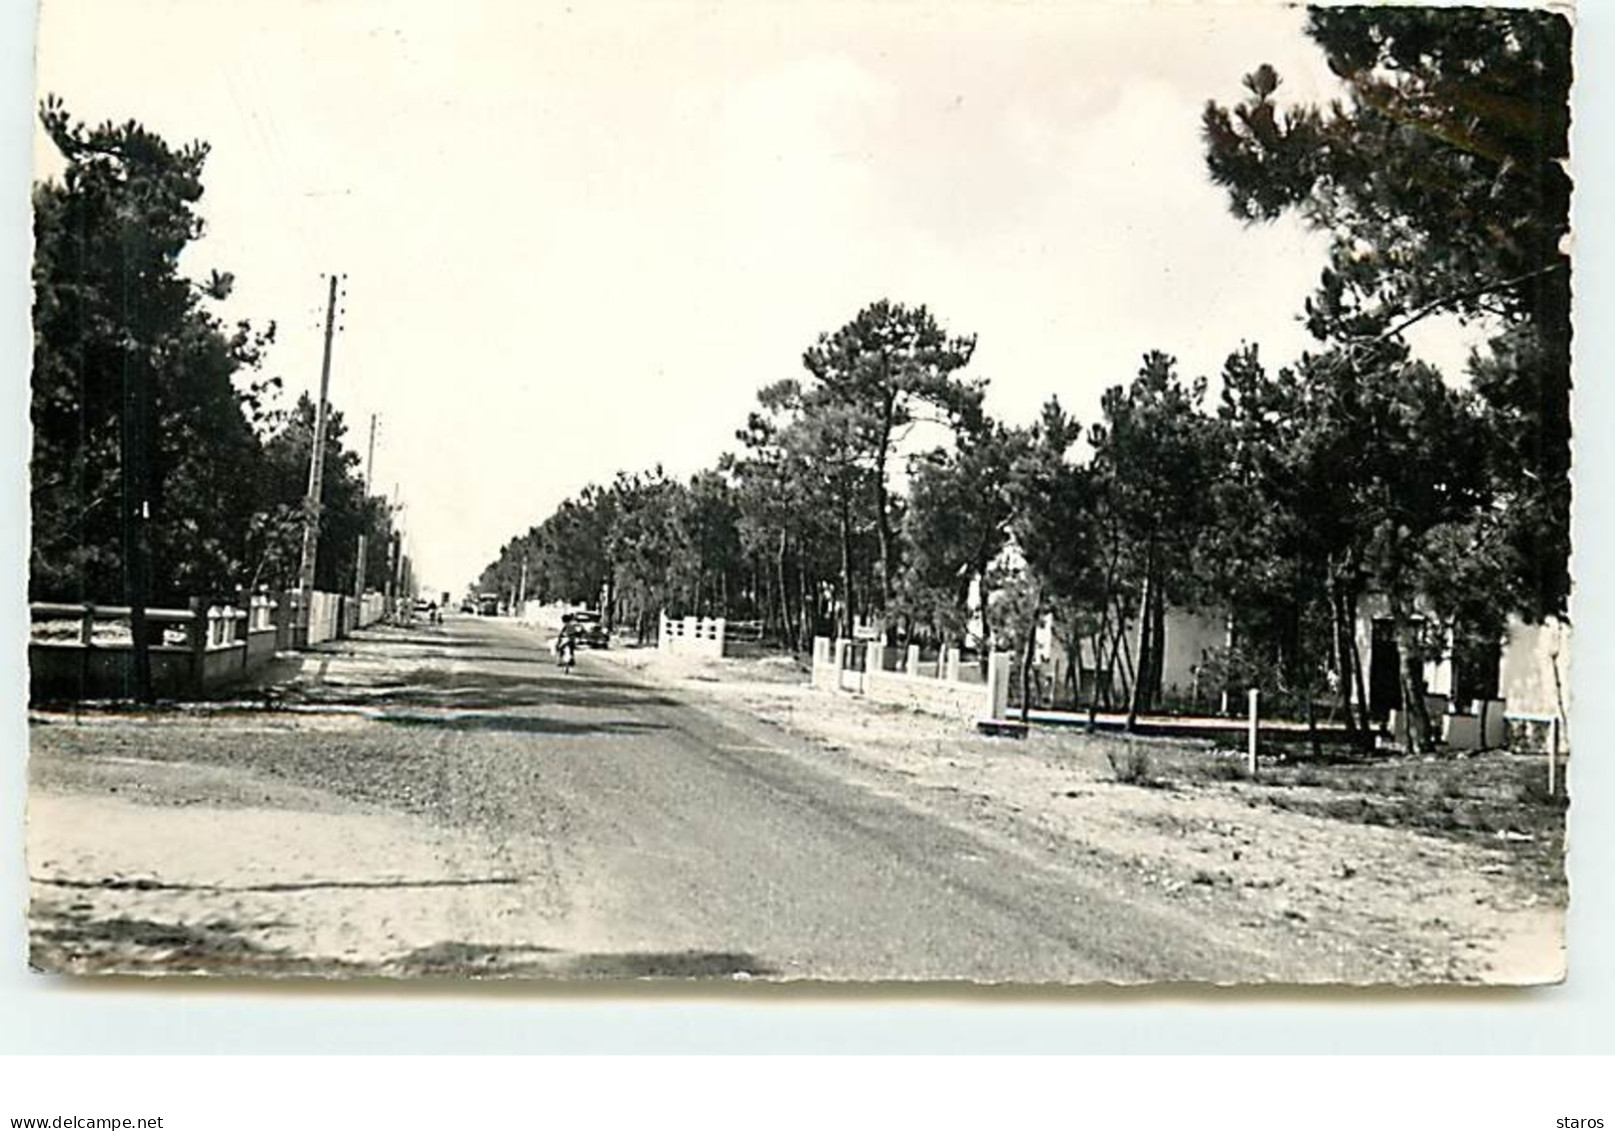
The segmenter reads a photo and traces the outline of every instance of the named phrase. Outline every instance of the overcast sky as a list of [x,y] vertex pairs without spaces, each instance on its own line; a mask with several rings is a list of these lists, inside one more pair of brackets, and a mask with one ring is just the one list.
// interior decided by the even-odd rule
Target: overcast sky
[[[501,546],[588,482],[659,463],[684,476],[732,446],[759,385],[799,373],[803,348],[877,298],[928,305],[952,331],[980,335],[972,372],[990,378],[989,408],[1021,423],[1053,392],[1087,423],[1105,387],[1131,378],[1148,348],[1176,354],[1186,374],[1211,373],[1242,339],[1258,342],[1270,364],[1291,360],[1308,343],[1294,316],[1324,262],[1322,241],[1289,223],[1247,230],[1206,179],[1197,127],[1205,99],[1237,100],[1240,76],[1263,61],[1276,65],[1292,98],[1327,98],[1337,88],[1293,9],[1256,5],[621,3],[569,7],[540,3],[45,0],[41,17],[38,84],[88,120],[135,118],[172,140],[210,142],[202,210],[210,229],[185,268],[233,270],[238,284],[226,314],[280,323],[267,371],[285,378],[290,396],[318,385],[323,271],[347,273],[344,328],[336,343],[331,396],[360,452],[368,414],[381,414],[376,486],[401,489],[409,547],[428,586],[460,591]],[[1431,358],[1450,368],[1461,354],[1450,340],[1428,343]]]

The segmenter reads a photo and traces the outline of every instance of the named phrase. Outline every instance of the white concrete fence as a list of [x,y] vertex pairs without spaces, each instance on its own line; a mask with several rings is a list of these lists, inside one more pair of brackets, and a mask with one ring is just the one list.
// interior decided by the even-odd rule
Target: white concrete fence
[[358,627],[367,627],[380,621],[386,613],[386,599],[384,594],[374,591],[367,591],[361,596],[359,604]]
[[948,646],[935,661],[923,662],[918,645],[903,650],[877,643],[867,643],[862,670],[851,664],[852,650],[862,642],[816,636],[814,643],[812,683],[816,688],[862,695],[872,699],[973,723],[983,719],[1005,719],[1008,706],[1010,658],[1007,652],[990,653],[984,679],[977,664],[962,664],[958,650]]
[[343,627],[340,618],[343,595],[314,589],[309,595],[308,634],[307,643],[312,645],[336,639],[342,634]]
[[725,619],[690,617],[678,619],[667,617],[664,611],[659,617],[658,651],[670,655],[680,655],[711,659],[721,659],[724,653]]

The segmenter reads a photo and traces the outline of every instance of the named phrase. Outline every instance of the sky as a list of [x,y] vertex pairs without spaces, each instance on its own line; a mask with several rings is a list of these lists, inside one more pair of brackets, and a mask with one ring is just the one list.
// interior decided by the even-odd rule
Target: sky
[[[205,239],[186,254],[185,271],[231,270],[237,287],[221,313],[279,326],[264,373],[284,378],[289,399],[318,387],[326,272],[346,275],[329,394],[361,454],[369,415],[380,416],[374,487],[400,499],[408,550],[427,589],[461,592],[504,544],[588,483],[654,465],[688,476],[731,448],[761,385],[799,374],[802,351],[876,298],[929,307],[950,331],[979,337],[969,373],[989,379],[988,409],[1015,423],[1029,422],[1051,393],[1088,423],[1106,386],[1130,381],[1147,349],[1173,353],[1186,375],[1213,375],[1240,342],[1257,342],[1270,365],[1293,360],[1309,343],[1295,316],[1324,262],[1324,241],[1292,221],[1247,228],[1204,174],[1198,116],[1207,99],[1238,100],[1241,75],[1268,61],[1281,73],[1284,97],[1313,101],[1339,92],[1294,9],[1260,4],[730,2],[474,3],[283,0],[44,0],[37,58],[38,88],[87,121],[137,119],[171,141],[206,140]],[[1449,372],[1459,368],[1465,343],[1441,327],[1414,345]],[[50,145],[36,137],[36,171],[52,171]]]

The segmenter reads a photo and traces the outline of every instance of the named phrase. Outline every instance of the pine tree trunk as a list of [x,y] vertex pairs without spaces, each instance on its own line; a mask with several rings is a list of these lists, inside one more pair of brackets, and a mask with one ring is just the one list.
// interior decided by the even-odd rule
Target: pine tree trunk
[[1392,596],[1391,603],[1394,635],[1397,643],[1403,708],[1406,717],[1407,753],[1419,757],[1430,749],[1430,722],[1426,705],[1422,650],[1418,637],[1418,631],[1404,597]]
[[989,654],[991,650],[991,633],[989,613],[989,596],[987,582],[989,563],[982,562],[977,565],[979,608],[981,627],[981,654]]
[[789,623],[789,605],[785,566],[787,547],[786,532],[782,529],[780,533],[777,552],[775,558],[775,572],[774,583],[775,595],[774,608],[777,613],[779,638],[790,647],[793,652],[798,651],[798,640]]
[[1036,636],[1041,610],[1041,599],[1033,601],[1027,626],[1025,645],[1023,649],[1021,672],[1021,722],[1028,723],[1031,706],[1033,675],[1033,668],[1036,652]]
[[1150,659],[1145,700],[1146,708],[1159,705],[1163,691],[1164,675],[1165,632],[1164,615],[1165,610],[1164,591],[1158,582],[1154,587],[1153,600],[1150,610]]
[[1147,707],[1145,686],[1149,667],[1147,652],[1151,637],[1153,588],[1153,567],[1148,556],[1146,563],[1143,594],[1141,599],[1133,682],[1129,698],[1126,728],[1129,733],[1135,731],[1139,711]]
[[851,527],[850,516],[850,503],[844,494],[840,501],[839,527],[840,527],[842,630],[841,634],[844,638],[851,639],[853,635]]
[[810,599],[810,582],[806,561],[798,551],[797,572],[799,611],[799,637],[804,644],[809,643],[816,636],[818,627]]
[[[889,526],[886,466],[894,422],[896,402],[896,392],[889,392],[882,408],[881,428],[876,456],[874,483],[881,582],[879,606],[883,613],[891,605],[893,589],[892,536]],[[885,643],[892,643],[890,626],[886,626]],[[882,361],[889,368],[890,361]]]
[[1330,595],[1335,621],[1335,640],[1336,668],[1341,682],[1340,700],[1345,712],[1349,735],[1354,746],[1364,748],[1370,744],[1371,734],[1367,700],[1364,690],[1361,666],[1355,639],[1356,601],[1335,578],[1331,578]]

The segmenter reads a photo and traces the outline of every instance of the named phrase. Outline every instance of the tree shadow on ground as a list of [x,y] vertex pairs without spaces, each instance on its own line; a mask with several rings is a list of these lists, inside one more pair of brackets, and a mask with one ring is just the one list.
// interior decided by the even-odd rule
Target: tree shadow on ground
[[234,923],[220,919],[197,925],[124,917],[97,919],[80,912],[50,915],[46,925],[36,925],[30,937],[29,964],[36,969],[61,973],[170,973],[251,976],[327,974],[342,964],[299,956],[287,950],[265,947],[242,934],[248,930],[260,930],[283,925],[279,922]]
[[677,701],[624,682],[585,675],[518,676],[423,667],[406,675],[347,681],[324,680],[296,683],[280,689],[277,700],[287,703],[416,707],[479,710],[527,707],[613,708],[674,705]]
[[464,732],[573,736],[593,734],[638,734],[667,730],[664,725],[628,719],[586,720],[573,721],[534,715],[479,713],[468,714],[389,714],[379,716],[376,721],[396,726]]
[[740,975],[766,977],[778,971],[745,952],[688,950],[680,951],[571,952],[543,946],[478,944],[461,942],[444,942],[421,948],[385,966],[385,972],[404,976],[441,978],[484,977],[601,980],[659,978],[725,978]]
[[737,975],[767,977],[778,971],[745,952],[707,951],[570,952],[539,944],[495,945],[457,941],[440,941],[379,964],[303,955],[286,948],[269,948],[244,936],[243,932],[282,926],[280,922],[235,923],[222,919],[196,925],[128,917],[94,918],[78,912],[40,914],[36,904],[28,963],[35,969],[62,974],[171,974],[246,977],[384,977],[446,980],[488,978],[572,980],[731,978]]

